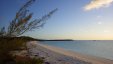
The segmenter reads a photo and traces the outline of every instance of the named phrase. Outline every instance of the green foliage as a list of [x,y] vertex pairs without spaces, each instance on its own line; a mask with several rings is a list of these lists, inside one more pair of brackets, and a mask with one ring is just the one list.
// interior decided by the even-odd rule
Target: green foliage
[[[52,11],[45,15],[40,18],[32,20],[31,20],[33,13],[29,13],[29,10],[27,9],[31,4],[35,2],[35,0],[27,0],[29,1],[25,3],[17,12],[14,18],[9,24],[8,28],[5,27],[1,28],[0,29],[0,64],[5,64],[3,63],[9,61],[7,60],[14,61],[14,59],[10,53],[11,52],[17,50],[15,51],[20,50],[24,47],[27,49],[25,45],[28,40],[29,42],[30,38],[26,37],[28,38],[24,37],[19,38],[16,36],[20,36],[26,32],[31,31],[35,29],[39,29],[41,26],[42,28],[45,23],[45,21],[49,19],[53,13],[57,11],[57,9],[52,10]],[[44,61],[41,59],[37,59],[37,60],[35,59],[30,60],[32,61],[26,62],[21,62],[23,63],[18,62],[21,64],[40,64]],[[32,39],[30,40],[34,40],[36,39]]]
[[[3,37],[5,38],[1,37],[0,38],[0,64],[6,64],[4,63],[10,61],[15,62],[14,58],[12,54],[9,53],[12,51],[18,51],[22,50],[22,48],[26,49],[26,45],[25,45],[27,41],[35,40],[37,40],[29,37]],[[42,64],[44,62],[43,59],[39,58],[36,59],[36,58],[31,59],[33,58],[29,59],[31,60],[25,61],[19,61],[15,63],[18,64]]]
[[44,60],[40,58],[34,58],[32,59],[28,60],[30,61],[19,61],[15,63],[17,64],[43,64],[44,62]]
[[21,38],[10,38],[6,37],[8,38],[0,38],[0,60],[5,60],[13,58],[12,57],[10,54],[11,51],[13,51],[21,49],[21,47],[24,47],[25,45],[26,40],[25,40]]

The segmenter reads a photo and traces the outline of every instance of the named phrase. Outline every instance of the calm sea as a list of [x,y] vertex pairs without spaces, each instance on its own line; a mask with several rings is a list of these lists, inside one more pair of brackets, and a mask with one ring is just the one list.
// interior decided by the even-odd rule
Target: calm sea
[[49,45],[63,48],[69,50],[77,52],[84,54],[88,54],[94,56],[103,57],[104,58],[113,60],[113,40],[78,40],[74,41],[45,41],[40,43]]

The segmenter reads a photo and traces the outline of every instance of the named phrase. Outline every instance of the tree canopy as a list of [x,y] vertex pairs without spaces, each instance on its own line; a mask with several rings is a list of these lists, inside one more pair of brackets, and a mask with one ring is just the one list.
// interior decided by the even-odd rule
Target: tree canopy
[[28,7],[36,1],[34,0],[30,0],[24,4],[17,12],[14,18],[9,24],[8,28],[4,27],[3,26],[0,30],[0,37],[3,36],[12,37],[19,36],[29,31],[31,31],[35,29],[38,29],[44,25],[47,19],[48,20],[50,18],[53,13],[57,11],[57,8],[51,11],[47,14],[46,14],[40,18],[31,20],[31,19],[33,15],[33,13],[29,12]]

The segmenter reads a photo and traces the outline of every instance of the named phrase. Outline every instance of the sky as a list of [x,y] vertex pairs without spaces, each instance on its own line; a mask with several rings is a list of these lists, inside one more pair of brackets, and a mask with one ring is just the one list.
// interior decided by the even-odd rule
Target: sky
[[[83,40],[113,40],[113,13],[112,15],[113,9],[113,0],[36,0],[36,1],[33,5],[29,7],[30,12],[33,12],[33,19],[41,18],[42,16],[46,14],[52,10],[56,8],[58,8],[58,11],[53,14],[52,17],[47,20],[46,24],[42,28],[34,30],[35,31],[28,32],[22,35],[26,36],[30,36],[35,38],[44,39],[66,39]],[[0,27],[6,26],[7,27],[13,18],[14,18],[15,14],[19,9],[27,0],[0,0]]]

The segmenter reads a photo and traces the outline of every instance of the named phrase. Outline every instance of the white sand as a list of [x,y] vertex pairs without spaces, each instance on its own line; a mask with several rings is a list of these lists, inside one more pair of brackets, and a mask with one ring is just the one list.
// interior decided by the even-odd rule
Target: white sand
[[112,60],[108,60],[103,58],[94,57],[94,56],[85,55],[70,51],[62,49],[63,48],[60,48],[52,46],[41,44],[36,41],[30,41],[32,42],[28,42],[27,46],[29,47],[30,51],[32,54],[32,56],[36,55],[34,56],[44,57],[46,62],[49,62],[51,64],[113,64],[113,61]]

